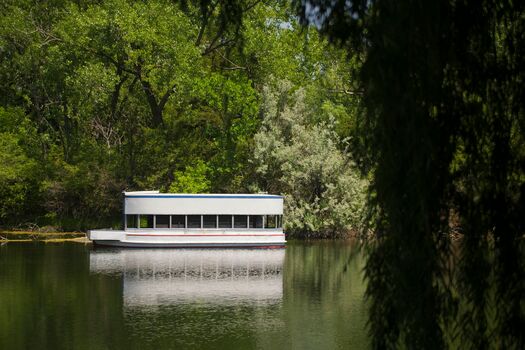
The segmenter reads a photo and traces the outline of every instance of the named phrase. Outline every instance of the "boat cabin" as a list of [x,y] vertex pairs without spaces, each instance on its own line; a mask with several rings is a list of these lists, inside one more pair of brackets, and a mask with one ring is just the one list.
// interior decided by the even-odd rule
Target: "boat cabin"
[[282,230],[283,197],[278,195],[260,194],[178,194],[160,193],[156,191],[142,191],[138,192],[124,192],[124,230],[129,231],[148,229],[165,230]]

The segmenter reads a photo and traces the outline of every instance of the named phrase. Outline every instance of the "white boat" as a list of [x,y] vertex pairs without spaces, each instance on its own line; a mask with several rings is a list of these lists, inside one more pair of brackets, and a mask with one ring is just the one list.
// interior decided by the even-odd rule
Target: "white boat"
[[160,193],[156,191],[141,191],[137,192],[124,192],[123,230],[104,229],[88,231],[87,237],[97,245],[128,247],[179,247],[183,248],[198,247],[261,247],[266,248],[283,247],[286,242],[282,227],[283,197],[278,195],[260,194],[182,194]]

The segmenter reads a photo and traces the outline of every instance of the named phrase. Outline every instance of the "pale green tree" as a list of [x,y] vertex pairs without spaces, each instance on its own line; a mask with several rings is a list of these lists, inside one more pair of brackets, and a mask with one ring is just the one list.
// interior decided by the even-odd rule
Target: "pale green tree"
[[280,81],[276,89],[264,88],[262,112],[263,118],[261,130],[254,137],[254,151],[252,160],[257,175],[256,188],[265,191],[284,194],[285,200],[285,229],[297,236],[335,237],[344,236],[359,227],[363,210],[367,182],[361,177],[348,153],[344,151],[343,142],[335,131],[336,120],[332,117],[318,123],[311,124],[308,105],[305,100],[305,92],[301,88],[293,93],[291,83]]

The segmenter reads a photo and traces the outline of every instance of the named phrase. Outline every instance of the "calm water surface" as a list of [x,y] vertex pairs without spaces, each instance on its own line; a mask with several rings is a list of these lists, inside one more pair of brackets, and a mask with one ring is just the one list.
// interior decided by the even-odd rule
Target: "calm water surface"
[[165,349],[186,348],[209,349],[367,349],[366,310],[363,295],[365,286],[362,279],[364,255],[357,245],[344,242],[303,243],[291,242],[286,249],[270,250],[171,250],[100,249],[73,243],[53,244],[6,244],[0,248],[0,349]]

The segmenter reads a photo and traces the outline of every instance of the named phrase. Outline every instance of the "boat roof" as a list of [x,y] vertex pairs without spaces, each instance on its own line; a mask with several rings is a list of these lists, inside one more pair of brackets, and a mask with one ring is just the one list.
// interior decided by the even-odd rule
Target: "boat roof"
[[213,193],[192,194],[188,193],[161,193],[158,191],[125,191],[123,192],[126,197],[145,198],[242,198],[246,199],[249,198],[258,199],[271,198],[275,199],[282,198],[284,197],[280,195],[269,194],[265,193],[249,194],[235,194]]

